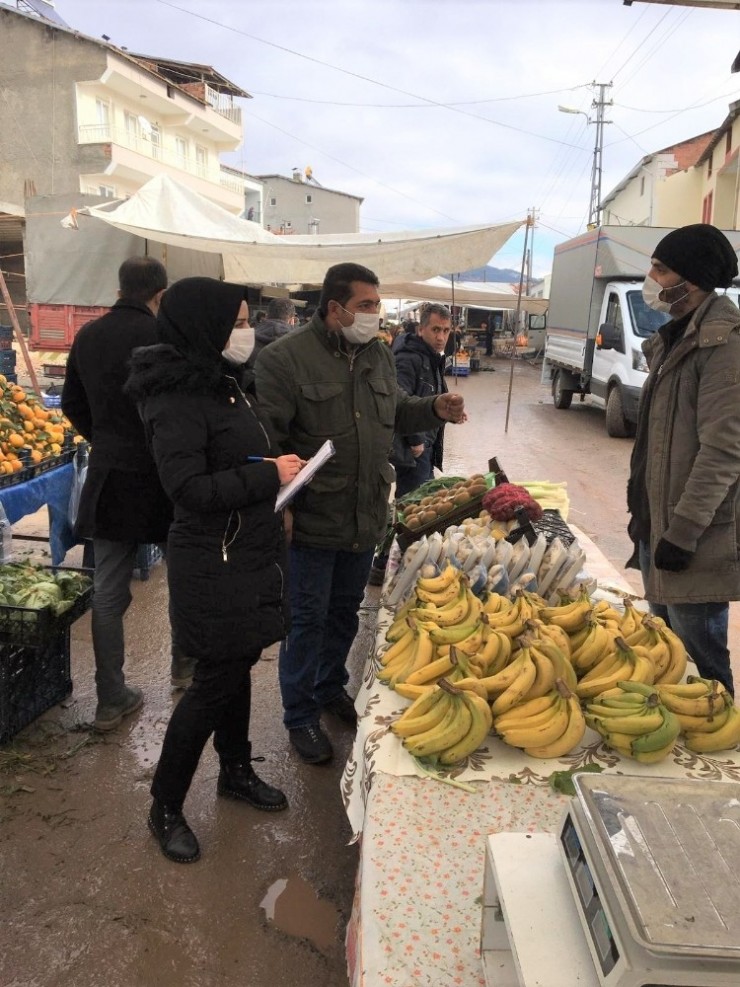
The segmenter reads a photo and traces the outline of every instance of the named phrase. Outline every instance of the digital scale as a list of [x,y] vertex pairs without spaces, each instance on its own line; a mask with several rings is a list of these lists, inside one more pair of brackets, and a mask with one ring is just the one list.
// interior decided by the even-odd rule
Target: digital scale
[[576,792],[556,834],[499,833],[488,838],[484,888],[481,954],[487,985],[496,987],[740,987],[740,783],[583,773],[574,777]]

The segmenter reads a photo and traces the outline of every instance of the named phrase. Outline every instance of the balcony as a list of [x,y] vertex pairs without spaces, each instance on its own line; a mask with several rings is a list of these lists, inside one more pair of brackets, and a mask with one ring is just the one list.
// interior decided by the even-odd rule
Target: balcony
[[233,97],[229,94],[220,92],[209,85],[205,83],[205,100],[207,104],[221,116],[235,124],[241,126],[242,120],[241,109],[234,104]]

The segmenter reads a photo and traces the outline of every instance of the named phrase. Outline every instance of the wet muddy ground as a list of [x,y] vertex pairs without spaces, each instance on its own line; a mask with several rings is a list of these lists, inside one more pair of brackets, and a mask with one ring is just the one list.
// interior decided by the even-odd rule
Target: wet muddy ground
[[[134,581],[134,601],[127,617],[127,675],[146,692],[145,706],[107,737],[89,731],[95,705],[89,614],[75,624],[72,635],[73,694],[18,735],[0,754],[0,986],[7,987],[338,987],[347,983],[343,936],[351,908],[358,857],[342,806],[339,781],[352,738],[346,727],[326,721],[336,754],[329,766],[307,766],[294,757],[282,726],[274,647],[266,652],[255,673],[252,737],[255,753],[265,756],[260,772],[288,793],[289,811],[270,815],[216,796],[217,761],[209,744],[186,804],[186,813],[202,844],[202,860],[186,867],[165,860],[146,828],[150,781],[167,721],[177,695],[169,687],[166,574],[160,563],[145,581]],[[568,480],[572,521],[589,535],[618,569],[628,555],[624,494],[631,442],[606,437],[602,411],[577,404],[564,413],[556,411],[535,367],[516,361],[508,432],[504,432],[510,364],[496,360],[496,370],[449,382],[467,397],[470,423],[447,429],[445,472],[465,474],[484,469],[489,457],[496,454],[512,479]],[[354,684],[371,643],[379,591],[368,588],[360,633],[350,661]],[[19,523],[18,530],[37,530],[44,518],[38,515]],[[738,617],[733,607],[732,640],[738,653]],[[79,548],[67,560],[80,563]]]

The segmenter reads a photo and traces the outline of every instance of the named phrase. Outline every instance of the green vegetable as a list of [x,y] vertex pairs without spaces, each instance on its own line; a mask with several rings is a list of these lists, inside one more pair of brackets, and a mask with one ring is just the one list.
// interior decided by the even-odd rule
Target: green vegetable
[[581,767],[570,770],[552,772],[548,779],[550,787],[555,791],[566,795],[575,796],[575,788],[573,782],[573,776],[578,773],[585,772],[595,772],[599,773],[604,770],[600,765],[594,764],[588,764]]

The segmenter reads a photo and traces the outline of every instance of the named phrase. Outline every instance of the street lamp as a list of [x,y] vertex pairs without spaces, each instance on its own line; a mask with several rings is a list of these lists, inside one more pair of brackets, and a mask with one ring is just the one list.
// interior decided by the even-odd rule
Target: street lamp
[[595,124],[596,128],[591,178],[591,188],[588,227],[592,228],[600,226],[601,214],[601,203],[602,156],[603,146],[604,124],[612,122],[604,120],[604,107],[613,103],[605,100],[605,90],[613,84],[601,84],[591,83],[595,89],[598,85],[599,96],[593,100],[592,105],[596,110],[596,115],[593,120],[585,111],[559,105],[558,110],[565,113],[585,115],[588,125]]

